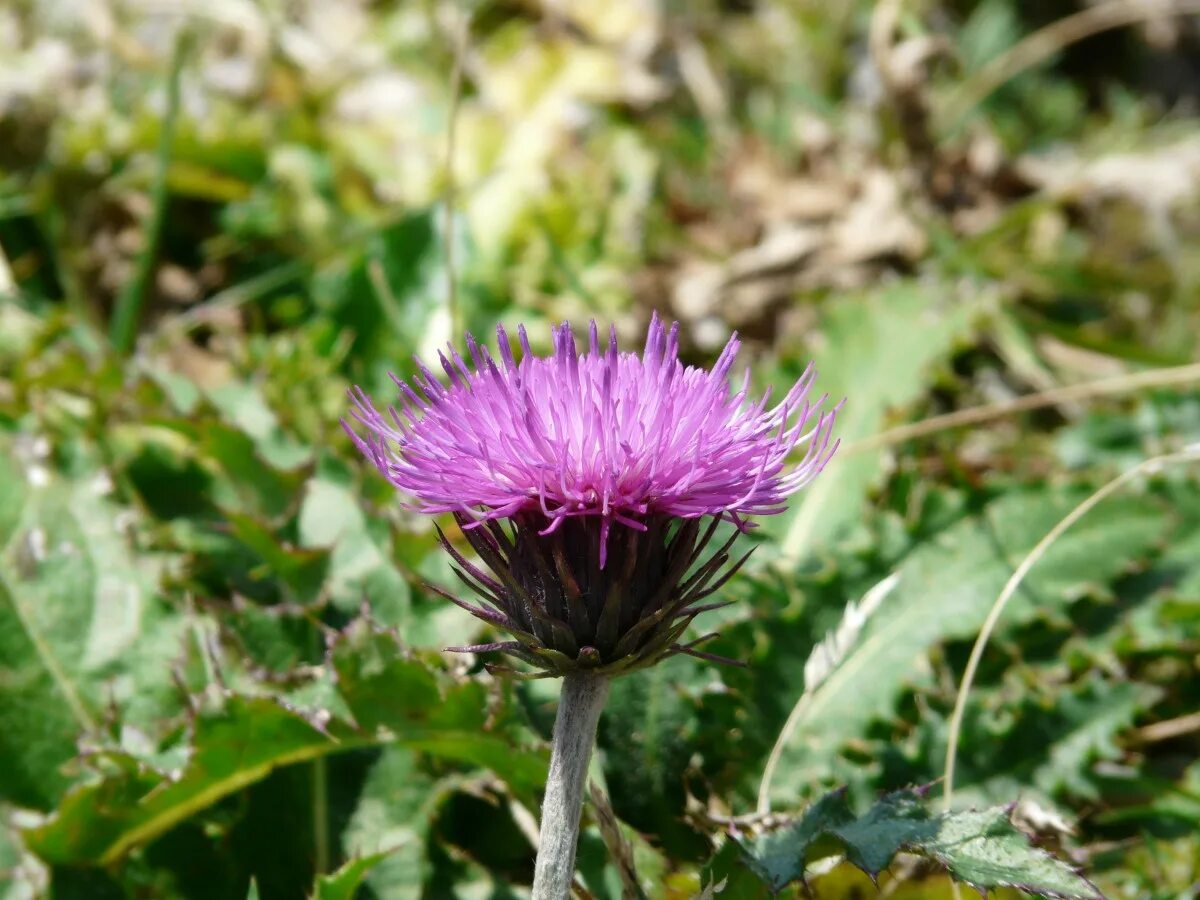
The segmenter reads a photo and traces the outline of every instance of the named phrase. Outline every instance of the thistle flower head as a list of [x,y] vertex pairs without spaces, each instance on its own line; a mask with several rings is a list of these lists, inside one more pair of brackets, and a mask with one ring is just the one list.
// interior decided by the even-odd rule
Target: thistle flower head
[[[735,391],[729,377],[740,342],[733,336],[710,371],[684,365],[678,358],[678,325],[669,330],[654,316],[642,355],[619,351],[614,328],[603,344],[594,321],[583,353],[567,323],[553,330],[553,356],[534,356],[523,327],[518,330],[519,362],[503,328],[498,328],[498,361],[468,334],[469,365],[452,347],[439,358],[448,382],[443,384],[419,359],[411,383],[395,378],[401,401],[382,415],[360,388],[352,391],[351,421],[343,423],[353,442],[421,513],[452,513],[491,575],[471,563],[446,540],[461,576],[489,605],[469,609],[517,637],[515,642],[485,646],[508,651],[556,674],[581,666],[613,669],[644,665],[670,653],[692,651],[676,642],[722,575],[733,538],[752,525],[748,517],[782,513],[786,498],[815,478],[835,451],[831,433],[836,411],[809,397],[816,374],[811,365],[778,404],[749,398],[749,369]],[[700,559],[722,520],[734,524],[733,536],[705,562]]]

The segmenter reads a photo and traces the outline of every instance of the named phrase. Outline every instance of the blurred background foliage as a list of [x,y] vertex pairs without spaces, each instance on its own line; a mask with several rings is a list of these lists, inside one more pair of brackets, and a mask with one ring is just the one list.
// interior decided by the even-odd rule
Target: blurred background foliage
[[[420,586],[453,581],[428,523],[400,510],[390,488],[360,462],[338,425],[350,384],[388,397],[388,375],[462,334],[524,323],[543,350],[553,321],[611,320],[634,343],[653,309],[680,320],[688,360],[705,363],[736,328],[746,339],[757,385],[784,385],[815,357],[824,390],[845,398],[842,455],[786,515],[763,525],[750,569],[726,590],[739,603],[710,616],[714,652],[747,661],[743,670],[678,659],[615,684],[595,768],[619,825],[602,829],[592,806],[580,851],[581,895],[606,899],[640,888],[656,898],[698,895],[729,823],[749,834],[766,759],[805,689],[804,663],[850,602],[893,571],[901,578],[792,721],[767,792],[776,810],[796,809],[840,783],[861,806],[878,792],[939,779],[958,680],[987,611],[1021,557],[1085,496],[1133,463],[1200,441],[1200,27],[1189,2],[639,0],[450,3],[325,0],[8,0],[0,8],[0,887],[3,897],[520,897],[532,874],[531,836],[556,685],[501,682],[439,648],[486,636],[477,622]],[[1066,533],[1017,594],[984,658],[963,726],[956,805],[1016,801],[1023,828],[1087,870],[1111,897],[1193,898],[1200,878],[1200,487],[1193,464],[1135,481]],[[880,881],[891,898],[950,897],[946,877],[900,859]],[[809,880],[817,898],[875,896],[870,881],[842,865]],[[895,427],[982,407],[966,426]],[[764,886],[739,882],[725,896],[762,896]]]

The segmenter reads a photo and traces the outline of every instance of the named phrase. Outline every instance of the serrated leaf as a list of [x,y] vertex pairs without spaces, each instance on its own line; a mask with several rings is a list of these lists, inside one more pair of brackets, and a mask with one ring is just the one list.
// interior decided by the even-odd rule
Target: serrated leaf
[[1030,845],[1028,838],[1011,824],[1007,808],[996,808],[988,810],[961,812],[939,817],[936,834],[921,841],[913,849],[945,866],[953,877],[980,889],[1011,887],[1033,894],[1058,898],[1102,900],[1102,895],[1091,883],[1055,857]]
[[828,834],[836,838],[845,846],[847,859],[873,878],[886,867],[901,848],[917,846],[937,833],[937,825],[931,818],[918,795],[911,791],[899,791],[887,795],[879,800],[861,817],[828,829]]
[[1153,686],[1132,682],[1111,682],[1091,681],[1081,692],[1062,692],[1055,705],[1055,718],[1070,724],[1058,734],[1050,745],[1046,760],[1034,773],[1034,782],[1049,795],[1064,790],[1076,796],[1095,800],[1099,797],[1095,785],[1086,775],[1097,760],[1115,760],[1122,756],[1123,751],[1117,744],[1117,736],[1132,725],[1135,718],[1161,695],[1161,691]]
[[[840,773],[849,778],[849,769],[836,769],[841,745],[863,732],[872,720],[889,715],[904,685],[921,680],[923,655],[940,640],[973,638],[1015,565],[1080,498],[1072,495],[1036,492],[1005,496],[989,505],[981,516],[963,521],[914,551],[901,566],[899,584],[866,625],[862,636],[827,679],[803,701],[807,704],[788,735],[771,786],[771,797],[787,798]],[[1104,591],[1109,581],[1145,557],[1170,529],[1171,518],[1149,497],[1125,497],[1081,520],[1055,544],[1031,574],[1026,585],[1005,611],[1002,627],[1063,606],[1092,585]],[[795,684],[795,694],[801,697],[804,686]]]
[[810,847],[828,831],[853,823],[853,815],[848,805],[845,790],[838,790],[826,794],[806,809],[797,820],[779,829],[767,832],[751,841],[741,844],[747,862],[772,891],[778,891],[803,875],[806,855]]
[[381,740],[391,738],[434,755],[494,770],[515,789],[526,793],[543,785],[548,761],[545,751],[531,744],[512,702],[510,685],[498,684],[492,695],[480,680],[460,680],[436,677],[429,665],[401,649],[394,634],[372,630],[358,619],[332,647],[329,657],[337,676],[339,692],[360,727],[381,732]]
[[438,679],[428,667],[406,653],[392,634],[370,630],[359,619],[331,648],[329,659],[336,673],[340,691],[347,699],[350,710],[357,724],[366,729],[373,730],[383,727],[403,727],[416,715],[427,714],[440,700]]
[[[807,810],[792,825],[750,841],[736,841],[749,868],[773,893],[804,877],[808,849],[824,837],[840,843],[847,860],[874,878],[902,851],[931,858],[946,868],[953,877],[979,889],[1014,887],[1027,892],[1067,900],[1103,900],[1099,892],[1089,881],[1049,854],[1030,845],[1029,839],[1011,824],[1007,808],[933,815],[924,803],[921,792],[909,789],[883,796],[862,816],[854,817],[846,805],[843,791],[828,794]],[[731,871],[728,857],[722,866],[709,865],[709,874]]]
[[[397,743],[446,759],[491,769],[526,794],[544,782],[548,755],[522,729],[507,693],[491,699],[480,683],[455,679],[403,653],[391,635],[376,632],[360,621],[337,639],[329,655],[336,672],[336,703],[301,711],[270,696],[229,695],[215,706],[207,706],[196,716],[185,749],[187,761],[179,773],[160,772],[127,753],[105,753],[96,760],[103,773],[70,790],[50,821],[27,832],[29,847],[48,862],[72,864],[113,864],[133,848],[149,842],[232,793],[256,783],[280,767],[366,746]],[[343,708],[362,721],[346,721],[337,715]]]
[[[71,481],[51,473],[48,483],[28,491],[7,545],[0,547],[0,791],[11,801],[42,809],[49,808],[69,783],[60,767],[75,755],[77,737],[97,729],[105,703],[121,709],[129,725],[143,727],[155,715],[177,707],[168,673],[172,614],[160,604],[152,585],[161,563],[151,554],[135,554],[121,528],[129,513],[104,498],[107,481],[87,477]],[[23,477],[11,463],[0,468],[0,482],[10,483]],[[148,647],[150,633],[160,642]]]
[[[952,286],[913,281],[895,284],[864,295],[843,297],[827,306],[822,321],[823,344],[814,354],[821,392],[828,392],[834,401],[848,400],[837,421],[836,434],[844,443],[864,439],[882,430],[888,412],[916,401],[928,386],[927,370],[970,334],[983,305],[976,299],[955,297]],[[764,524],[765,529],[781,536],[780,554],[789,562],[796,562],[833,536],[858,513],[869,488],[881,473],[883,450],[871,450],[853,455],[834,456],[822,476],[804,490],[790,512]]]
[[181,773],[160,773],[129,755],[109,754],[103,759],[111,773],[71,789],[49,822],[24,832],[29,847],[47,862],[59,864],[112,864],[133,848],[151,840],[233,792],[261,780],[276,768],[369,742],[366,738],[335,740],[298,715],[269,698],[247,698],[234,695],[215,708],[200,713],[193,724],[188,762]]
[[755,870],[737,841],[729,839],[701,870],[702,896],[718,896],[723,900],[766,900],[783,888],[774,888]]

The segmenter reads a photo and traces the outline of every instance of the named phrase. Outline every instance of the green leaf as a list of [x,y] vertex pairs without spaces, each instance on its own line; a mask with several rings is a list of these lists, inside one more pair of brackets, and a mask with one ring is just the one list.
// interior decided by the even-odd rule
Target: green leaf
[[354,334],[353,355],[364,365],[374,382],[365,385],[369,390],[389,384],[386,373],[393,364],[418,350],[423,339],[428,339],[438,310],[444,309],[445,287],[440,281],[443,270],[441,236],[433,209],[415,211],[371,233],[364,248],[349,261],[323,268],[313,283],[318,303],[326,309],[339,328]]
[[426,856],[426,845],[434,816],[452,787],[452,781],[435,779],[420,768],[418,756],[406,747],[394,746],[384,749],[368,774],[354,812],[343,834],[343,845],[347,854],[377,861],[366,876],[366,880],[376,895],[401,900],[420,898],[431,867]]
[[767,832],[751,841],[741,843],[746,860],[755,872],[772,891],[778,891],[802,875],[807,852],[814,843],[830,830],[853,823],[853,815],[847,803],[845,790],[838,790],[824,795],[807,809],[798,819],[779,829]]
[[696,843],[698,838],[681,823],[686,797],[683,774],[695,749],[694,738],[698,730],[696,702],[690,690],[709,678],[702,664],[678,656],[648,669],[614,680],[600,725],[605,775],[615,812],[635,829],[655,835],[674,854]]
[[[912,281],[896,284],[867,294],[842,298],[827,307],[820,327],[825,340],[813,359],[818,372],[818,387],[836,402],[846,397],[846,404],[837,419],[836,434],[844,443],[864,439],[882,430],[889,412],[915,402],[928,388],[928,368],[949,356],[958,343],[970,335],[983,305],[977,300],[958,298],[951,286]],[[859,513],[869,487],[881,473],[883,450],[872,450],[852,455],[836,455],[822,475],[799,495],[791,512],[763,526],[781,536],[780,554],[789,562],[799,561],[814,547],[830,539]]]
[[1081,691],[1063,692],[1057,696],[1054,708],[1055,718],[1064,724],[1049,745],[1045,762],[1034,772],[1033,781],[1049,795],[1064,790],[1075,796],[1095,800],[1099,799],[1097,787],[1087,776],[1096,760],[1118,760],[1125,753],[1117,744],[1117,737],[1132,725],[1136,717],[1163,693],[1153,686],[1129,681],[1107,682],[1091,679]]
[[82,478],[71,482],[52,472],[46,484],[24,491],[13,484],[24,476],[12,465],[0,466],[0,494],[25,497],[6,545],[0,546],[0,793],[13,802],[47,810],[69,784],[60,767],[75,756],[77,737],[98,731],[103,706],[115,705],[131,727],[148,728],[156,717],[179,707],[169,675],[170,658],[175,652],[173,616],[159,601],[152,586],[162,562],[151,553],[135,554],[123,529],[137,520],[128,512],[106,500],[107,480],[84,465]]
[[[1159,688],[1136,682],[1100,678],[1090,670],[1076,685],[1053,684],[1030,689],[1028,672],[1015,672],[998,687],[977,689],[962,729],[961,765],[959,775],[962,802],[997,802],[1033,785],[1043,797],[1100,799],[1095,763],[1102,760],[1119,760],[1126,753],[1117,740],[1147,708],[1163,695]],[[939,733],[934,746],[943,750],[947,736],[934,724]]]
[[0,547],[8,546],[19,523],[28,492],[25,473],[21,470],[12,452],[12,448],[5,442],[3,455],[0,455]]
[[355,612],[366,599],[370,604],[373,617],[383,623],[404,628],[406,635],[411,631],[410,587],[390,559],[389,549],[377,540],[363,511],[362,502],[349,488],[330,477],[318,477],[309,482],[300,511],[298,527],[300,543],[307,548],[328,548],[330,553],[328,588],[333,606],[348,613]]
[[[1011,886],[1027,892],[1068,900],[1103,900],[1099,892],[1090,882],[1047,853],[1031,846],[1027,837],[1011,824],[1007,808],[933,815],[924,804],[921,792],[909,789],[892,793],[880,798],[862,817],[854,817],[846,805],[844,792],[829,793],[810,807],[791,825],[749,841],[735,839],[747,868],[758,876],[769,890],[776,893],[804,876],[808,852],[819,839],[828,838],[839,843],[848,861],[874,878],[902,851],[930,858],[946,868],[953,877],[981,890]],[[721,866],[709,866],[710,873],[731,872],[735,869],[727,855]]]
[[[787,736],[770,791],[772,797],[790,798],[832,776],[850,777],[854,772],[838,763],[841,746],[862,733],[873,720],[890,715],[903,688],[924,676],[923,657],[939,641],[974,637],[1011,572],[1029,549],[1077,502],[1077,494],[1034,493],[1006,495],[988,506],[980,517],[964,520],[913,552],[900,567],[900,581],[866,625],[861,637],[827,678],[806,699]],[[1002,627],[1060,608],[1087,590],[1104,590],[1112,579],[1140,561],[1169,530],[1171,519],[1150,497],[1122,497],[1076,524],[1051,548],[1005,611]]]
[[838,839],[845,847],[848,860],[873,878],[886,867],[901,848],[917,846],[936,833],[937,825],[932,821],[919,796],[914,791],[898,791],[882,797],[860,818],[828,828],[828,834]]
[[317,877],[312,900],[353,900],[359,887],[368,874],[391,854],[390,850],[353,858],[331,874]]
[[527,793],[544,785],[548,758],[544,748],[535,745],[512,696],[511,685],[493,681],[491,691],[480,681],[435,677],[430,664],[402,649],[393,633],[371,630],[361,618],[352,624],[329,652],[340,692],[358,725],[379,732],[383,741],[391,738],[434,755],[493,770],[516,790]]
[[1086,879],[1050,854],[1030,846],[1029,839],[1011,824],[1007,808],[996,808],[987,810],[960,812],[940,817],[935,835],[922,840],[912,849],[939,862],[957,879],[980,889],[1012,887],[1031,894],[1059,898],[1086,898],[1090,900],[1103,900],[1099,890]]
[[[375,631],[360,619],[335,641],[329,656],[336,678],[311,683],[324,689],[295,693],[307,700],[301,708],[273,697],[230,694],[217,703],[207,703],[194,719],[188,739],[177,748],[186,751],[186,763],[179,772],[160,771],[128,753],[100,753],[93,762],[98,774],[70,790],[50,821],[27,832],[29,847],[51,863],[108,865],[235,792],[256,783],[280,767],[362,747],[396,742],[435,756],[493,770],[515,788],[529,794],[545,781],[547,755],[523,726],[507,685],[498,685],[494,697],[479,682],[458,680],[404,653],[392,635]],[[350,720],[340,717],[348,709]]]
[[316,600],[324,585],[330,558],[325,551],[301,549],[287,546],[281,542],[267,525],[247,515],[230,513],[228,517],[232,535],[261,559],[265,567],[259,575],[260,580],[277,579],[285,585],[294,600],[303,604],[309,604]]
[[270,409],[258,387],[248,383],[228,382],[205,392],[208,398],[228,423],[250,439],[261,458],[274,469],[285,470],[292,469],[311,460],[311,450],[297,443],[283,432],[274,411]]
[[130,850],[151,840],[233,792],[263,779],[274,769],[368,742],[366,738],[336,740],[273,699],[231,696],[216,708],[202,711],[193,723],[188,762],[182,773],[157,772],[129,755],[107,754],[100,762],[111,770],[102,777],[80,785],[69,792],[51,820],[24,833],[31,849],[49,863],[111,865]]
[[428,667],[405,652],[394,635],[369,629],[358,619],[330,651],[330,661],[337,676],[339,688],[346,698],[355,721],[361,727],[370,730],[386,727],[397,729],[406,728],[418,716],[425,714],[440,702],[439,681]]

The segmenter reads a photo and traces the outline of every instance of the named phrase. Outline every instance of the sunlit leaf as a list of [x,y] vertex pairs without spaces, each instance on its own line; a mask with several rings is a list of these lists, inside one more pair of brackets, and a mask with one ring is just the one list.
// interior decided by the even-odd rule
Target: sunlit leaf
[[[827,795],[802,813],[794,823],[751,840],[734,839],[746,867],[773,893],[803,878],[810,850],[823,840],[825,849],[844,852],[847,860],[873,877],[883,871],[901,851],[930,858],[948,870],[953,877],[982,891],[1000,887],[1015,887],[1028,893],[1068,900],[1102,900],[1099,890],[1070,867],[1044,851],[1031,846],[1030,840],[1010,823],[1008,809],[936,814],[928,810],[919,792],[908,790],[884,795],[862,817],[852,814],[842,791]],[[712,871],[738,877],[734,860],[728,854]]]

